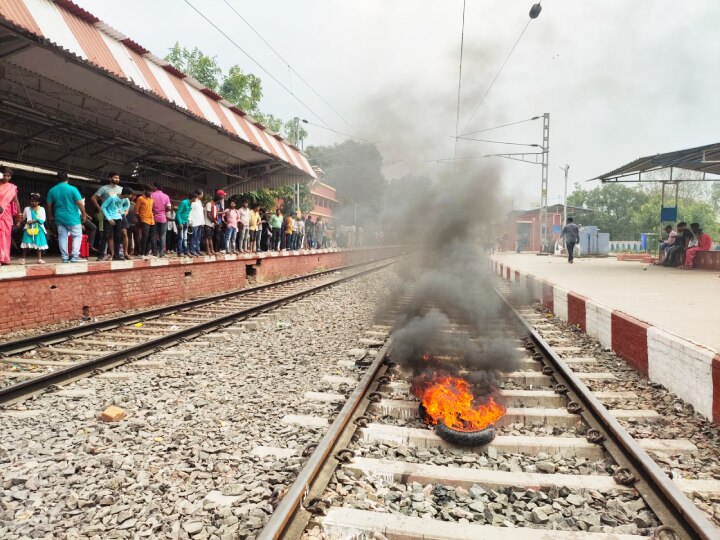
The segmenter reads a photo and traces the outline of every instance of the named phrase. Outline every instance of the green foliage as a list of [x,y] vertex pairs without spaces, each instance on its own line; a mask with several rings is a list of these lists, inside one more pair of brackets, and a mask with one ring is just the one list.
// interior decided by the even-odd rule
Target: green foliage
[[276,133],[280,133],[283,127],[283,121],[271,114],[264,114],[259,109],[259,103],[263,95],[262,82],[260,78],[250,73],[245,74],[238,65],[233,65],[225,75],[215,58],[206,55],[196,47],[191,50],[176,42],[165,59],[175,67],[194,78],[207,87],[217,92],[228,101],[249,114],[265,126]]
[[[248,200],[250,204],[257,203],[262,208],[271,213],[278,207],[282,207],[284,214],[295,212],[295,185],[271,189],[264,189],[246,193],[232,197],[239,202],[243,200]],[[300,184],[300,207],[303,214],[311,213],[313,207],[312,197],[309,184]]]
[[262,89],[262,82],[260,78],[252,74],[245,74],[239,66],[235,65],[230,68],[228,73],[223,79],[220,85],[219,93],[227,100],[235,105],[243,111],[251,112],[256,111],[263,94]]
[[[611,240],[638,240],[641,232],[659,232],[664,224],[660,222],[660,211],[662,203],[662,189],[660,184],[652,184],[648,187],[641,186],[631,187],[620,184],[604,184],[591,190],[584,190],[579,184],[575,184],[575,190],[568,198],[569,205],[585,208],[591,210],[591,215],[584,219],[582,224],[590,224],[597,225],[601,231],[609,232]],[[698,222],[714,240],[720,239],[720,183],[714,183],[710,186],[699,182],[685,182],[680,184],[680,190],[678,200],[678,221]]]
[[283,121],[279,118],[271,114],[264,114],[259,111],[250,112],[254,118],[261,123],[266,127],[272,131],[276,133],[280,133],[283,125]]
[[176,42],[165,59],[174,66],[207,87],[215,91],[219,88],[219,80],[222,74],[222,70],[219,66],[215,58],[206,55],[196,47],[190,50]]
[[332,185],[337,189],[341,202],[355,201],[359,205],[371,208],[381,208],[384,202],[386,187],[387,183],[381,172],[382,158],[375,145],[349,140],[342,143],[329,146],[309,146],[306,151],[311,163],[320,167],[326,174]]
[[[296,211],[295,202],[295,186],[285,186],[274,190],[278,193],[278,198],[283,200],[283,210],[285,214],[291,213]],[[300,210],[304,215],[311,212],[314,206],[312,202],[312,197],[310,191],[310,186],[307,184],[300,184]]]
[[307,138],[308,132],[303,128],[301,120],[296,117],[285,123],[284,128],[285,138],[292,144],[299,147],[302,142]]
[[584,190],[576,183],[576,191],[568,197],[568,204],[593,210],[592,223],[584,223],[597,225],[601,231],[610,233],[610,238],[618,240],[623,239],[635,239],[640,232],[633,220],[638,208],[647,203],[648,197],[644,192],[619,184],[605,184],[589,191]]

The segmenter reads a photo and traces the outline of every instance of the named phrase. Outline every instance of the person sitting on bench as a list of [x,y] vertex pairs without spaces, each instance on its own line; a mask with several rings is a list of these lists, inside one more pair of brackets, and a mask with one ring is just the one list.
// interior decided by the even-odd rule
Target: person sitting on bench
[[694,259],[698,252],[705,251],[710,251],[712,247],[712,238],[701,229],[699,223],[692,223],[690,226],[693,233],[697,241],[697,245],[689,248],[685,251],[685,260],[684,269],[692,269],[694,266]]

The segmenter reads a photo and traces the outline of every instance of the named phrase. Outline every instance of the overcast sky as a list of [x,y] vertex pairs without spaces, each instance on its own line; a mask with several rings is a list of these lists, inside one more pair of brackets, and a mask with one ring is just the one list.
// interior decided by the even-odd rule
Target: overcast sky
[[[377,142],[387,164],[400,160],[383,171],[391,178],[408,172],[430,174],[448,166],[425,161],[453,156],[454,150],[462,0],[263,0],[228,0],[348,122],[349,126],[315,96],[221,0],[189,0],[311,108],[307,110],[182,0],[76,0],[80,5],[159,56],[164,56],[175,41],[215,56],[225,69],[234,63],[264,79],[264,96],[260,108],[286,119],[297,115],[321,124],[315,114],[336,130],[347,131]],[[679,2],[672,0],[544,0],[542,15],[531,23],[496,84],[465,131],[522,120],[547,112],[551,113],[550,148],[550,202],[558,202],[563,188],[561,165],[570,164],[570,183],[591,178],[641,156],[717,142],[720,116],[720,41],[716,29],[720,8],[719,0]],[[531,1],[467,0],[460,126],[461,132],[527,21]],[[539,202],[540,167],[497,159],[516,208]],[[487,139],[527,143],[541,143],[541,123],[537,121],[475,135]],[[523,151],[523,147],[461,141],[457,155],[478,156],[490,153]],[[341,137],[311,126],[308,144],[325,144],[342,141]]]

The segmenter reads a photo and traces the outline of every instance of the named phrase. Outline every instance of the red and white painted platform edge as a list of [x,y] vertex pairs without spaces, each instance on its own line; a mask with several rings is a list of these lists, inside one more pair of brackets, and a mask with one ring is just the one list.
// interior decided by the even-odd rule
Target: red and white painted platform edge
[[579,327],[590,336],[596,339],[606,348],[611,350],[642,375],[651,381],[661,384],[690,404],[701,414],[715,423],[720,423],[720,353],[712,348],[691,341],[574,292],[566,290],[551,282],[544,280],[495,260],[490,260],[491,270],[508,281],[516,283],[528,293],[532,299],[540,302],[562,320]]
[[92,261],[76,263],[62,263],[41,265],[32,263],[34,258],[29,256],[27,265],[18,265],[16,259],[9,265],[0,267],[0,280],[21,279],[35,277],[42,277],[112,271],[124,271],[143,268],[184,265],[193,265],[219,262],[244,260],[250,263],[254,261],[273,258],[315,255],[357,250],[334,248],[320,249],[274,252],[263,252],[252,254],[238,254],[234,255],[226,254],[190,258],[171,255],[161,258],[142,259],[138,258],[126,261]]

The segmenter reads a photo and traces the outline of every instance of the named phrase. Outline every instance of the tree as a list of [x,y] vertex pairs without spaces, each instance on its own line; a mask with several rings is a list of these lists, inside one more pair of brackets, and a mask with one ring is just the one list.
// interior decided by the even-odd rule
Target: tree
[[609,232],[611,240],[625,240],[634,239],[638,234],[637,225],[633,220],[636,210],[648,202],[648,195],[640,190],[631,188],[621,184],[604,184],[587,192],[581,188],[568,197],[568,204],[592,210],[592,222],[587,224],[597,225],[602,232]]
[[[283,203],[282,207],[285,214],[292,213],[297,211],[295,204],[295,186],[284,186],[275,190],[279,199],[281,199]],[[314,206],[309,185],[300,183],[300,209],[303,214],[306,214],[311,212]]]
[[309,134],[302,126],[301,120],[296,117],[285,123],[284,130],[285,138],[292,144],[299,147]]
[[352,201],[363,207],[367,207],[377,209],[382,207],[385,198],[386,180],[382,174],[382,157],[375,145],[348,140],[342,143],[329,146],[309,146],[306,150],[311,163],[320,167],[325,173],[329,181],[337,190],[339,200],[346,203]]
[[245,74],[238,65],[233,65],[224,78],[220,87],[219,92],[222,97],[242,110],[252,114],[256,111],[263,94],[262,89],[262,82],[260,78],[252,74]]
[[178,69],[182,71],[213,91],[218,89],[222,74],[222,70],[219,66],[215,58],[206,55],[196,47],[190,51],[187,47],[181,47],[177,41],[165,59]]
[[[651,232],[658,232],[661,226],[660,211],[662,204],[662,191],[661,184],[652,184],[645,186],[628,187],[621,184],[604,184],[591,190],[585,190],[576,183],[576,189],[568,198],[568,204],[590,210],[592,214],[585,224],[595,224],[604,232],[609,232],[612,240],[638,240],[640,233]],[[678,221],[684,221],[688,223],[699,222],[704,230],[714,238],[718,238],[720,231],[718,208],[713,202],[714,186],[709,189],[698,182],[690,182],[685,187],[682,182],[678,200]],[[717,194],[720,198],[720,188]]]
[[176,68],[184,72],[212,90],[217,92],[226,100],[254,117],[264,125],[273,131],[280,132],[283,125],[282,120],[270,114],[263,114],[259,109],[259,104],[263,94],[261,79],[252,73],[244,73],[238,65],[233,65],[225,75],[214,57],[207,56],[196,47],[190,50],[176,42],[165,59]]
[[263,125],[272,131],[279,134],[283,126],[283,120],[271,114],[264,114],[259,111],[251,112],[252,116],[257,120]]
[[[236,201],[248,200],[251,204],[256,203],[262,208],[269,212],[274,212],[276,207],[282,207],[284,214],[295,212],[295,185],[290,185],[272,189],[263,189],[252,192],[244,193],[238,196],[233,197]],[[300,183],[300,207],[303,214],[310,213],[314,207],[309,185]]]

